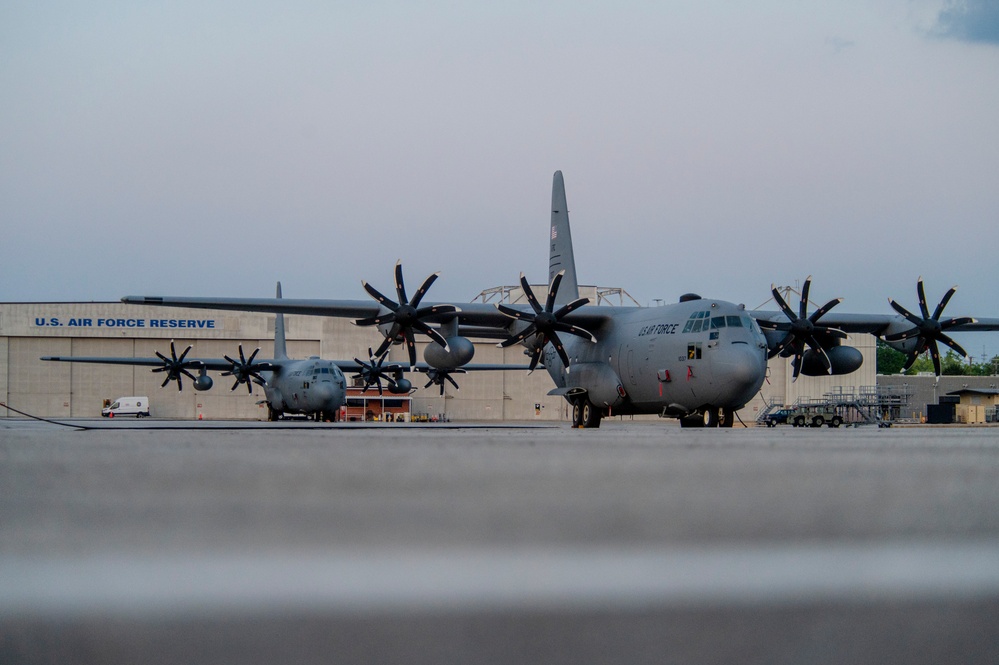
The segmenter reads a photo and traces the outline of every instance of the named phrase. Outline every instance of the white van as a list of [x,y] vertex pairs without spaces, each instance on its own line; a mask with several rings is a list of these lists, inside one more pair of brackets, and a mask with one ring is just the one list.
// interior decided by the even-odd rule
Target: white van
[[149,399],[145,396],[127,396],[118,398],[108,406],[102,409],[102,417],[134,416],[138,418],[150,416],[149,405]]

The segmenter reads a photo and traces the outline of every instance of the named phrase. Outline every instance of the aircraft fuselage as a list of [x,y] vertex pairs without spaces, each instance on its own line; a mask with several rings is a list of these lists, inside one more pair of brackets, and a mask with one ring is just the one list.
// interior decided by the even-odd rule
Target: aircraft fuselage
[[341,406],[346,405],[346,381],[342,372],[332,361],[314,358],[303,360],[286,360],[273,372],[263,374],[267,384],[263,387],[271,411],[279,413],[314,414],[333,419]]
[[665,306],[621,311],[598,331],[593,331],[599,340],[596,344],[574,338],[565,343],[571,362],[571,371],[567,372],[550,344],[545,351],[545,364],[560,393],[571,399],[574,390],[585,391],[591,404],[615,414],[657,414],[682,416],[710,407],[735,410],[744,406],[757,394],[765,379],[767,363],[767,345],[762,331],[742,306],[718,300],[698,299]]

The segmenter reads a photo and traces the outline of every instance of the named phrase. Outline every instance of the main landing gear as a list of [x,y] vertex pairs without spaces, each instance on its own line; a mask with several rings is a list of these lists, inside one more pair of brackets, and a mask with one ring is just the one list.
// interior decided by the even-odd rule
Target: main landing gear
[[734,421],[734,410],[730,408],[707,407],[703,412],[679,419],[682,428],[693,427],[713,427],[732,428]]
[[590,402],[585,395],[577,397],[572,400],[572,411],[573,427],[580,428],[599,428],[603,414],[601,409]]

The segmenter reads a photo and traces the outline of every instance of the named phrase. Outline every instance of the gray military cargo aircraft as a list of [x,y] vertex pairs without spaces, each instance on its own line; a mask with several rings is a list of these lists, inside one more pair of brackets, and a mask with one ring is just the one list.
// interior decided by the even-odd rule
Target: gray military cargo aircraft
[[[403,376],[408,367],[394,363],[386,364],[387,347],[375,353],[368,349],[369,360],[329,360],[316,357],[295,360],[287,357],[284,315],[278,311],[275,321],[274,358],[256,360],[259,348],[246,357],[240,344],[237,358],[189,358],[190,345],[178,355],[175,344],[171,340],[169,356],[156,351],[156,357],[116,357],[52,356],[42,357],[46,361],[126,365],[153,367],[152,372],[166,374],[161,388],[175,381],[179,391],[183,389],[183,376],[189,378],[197,391],[210,390],[215,384],[208,371],[220,371],[222,376],[232,376],[235,380],[230,390],[235,390],[243,383],[252,394],[251,382],[263,388],[268,409],[268,419],[275,422],[285,414],[299,414],[325,421],[338,421],[340,408],[346,404],[347,390],[344,372],[354,371],[363,384],[362,393],[373,387],[381,394],[386,390],[395,395],[408,395],[413,388],[412,383]],[[437,385],[443,395],[445,382],[451,383],[458,390],[458,385],[451,375],[469,370],[512,370],[526,367],[488,364],[469,365],[465,368],[437,367],[415,363],[408,370],[426,373],[429,380],[425,387]],[[278,282],[275,300],[282,300],[281,286]]]
[[[190,345],[178,355],[175,345],[171,340],[169,356],[156,352],[156,357],[145,358],[127,357],[89,357],[49,356],[41,359],[48,361],[129,365],[154,367],[152,371],[165,373],[162,388],[175,380],[178,390],[183,390],[183,377],[188,377],[197,391],[209,390],[214,383],[208,371],[221,371],[223,376],[232,376],[235,381],[230,389],[234,390],[241,384],[245,384],[248,392],[252,393],[251,382],[261,386],[265,393],[269,420],[278,420],[283,413],[300,414],[314,417],[318,420],[336,420],[342,406],[346,403],[346,380],[339,362],[314,357],[307,359],[288,359],[283,314],[276,315],[274,355],[272,359],[256,359],[259,348],[246,357],[241,344],[238,350],[239,358],[189,358]],[[281,283],[277,285],[276,300],[281,298]]]
[[563,177],[560,171],[554,174],[549,242],[549,288],[543,305],[522,273],[520,281],[528,305],[423,303],[424,296],[437,275],[430,275],[411,300],[407,298],[400,262],[395,272],[398,301],[391,300],[363,281],[362,285],[375,302],[348,300],[205,298],[126,296],[123,302],[146,305],[288,313],[355,318],[358,325],[376,325],[385,337],[378,354],[394,343],[405,343],[415,365],[414,331],[432,338],[424,353],[428,365],[446,373],[458,370],[471,360],[475,350],[468,337],[501,339],[500,346],[523,345],[532,369],[543,365],[556,386],[549,394],[560,395],[572,405],[574,426],[598,428],[602,417],[613,414],[657,414],[680,419],[682,426],[732,426],[734,414],[755,396],[765,380],[768,358],[779,356],[791,359],[794,380],[800,375],[847,374],[860,368],[863,358],[858,349],[842,344],[850,332],[878,335],[890,345],[908,354],[909,367],[921,352],[930,351],[939,375],[939,342],[967,355],[945,331],[999,331],[999,319],[940,318],[955,289],[949,290],[931,315],[920,279],[917,289],[921,314],[914,314],[892,300],[896,315],[832,314],[838,298],[807,314],[810,279],[806,280],[796,312],[775,287],[771,289],[780,311],[747,311],[743,305],[691,294],[681,296],[678,303],[653,308],[595,306],[579,296]]

